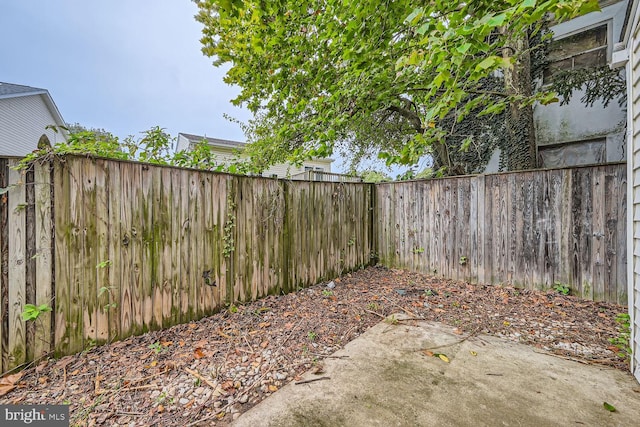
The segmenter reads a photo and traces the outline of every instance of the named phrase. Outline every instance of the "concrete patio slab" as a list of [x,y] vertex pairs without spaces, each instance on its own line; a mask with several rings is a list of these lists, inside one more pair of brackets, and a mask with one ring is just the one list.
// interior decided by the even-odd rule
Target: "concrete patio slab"
[[[303,381],[327,376],[327,379],[301,384],[290,383],[238,418],[233,425],[237,427],[250,426],[494,426],[640,426],[640,387],[631,374],[608,368],[585,364],[539,353],[532,347],[489,336],[479,335],[466,339],[453,333],[453,328],[437,323],[422,321],[401,321],[395,324],[381,322],[324,361],[324,372],[319,374],[305,373]],[[446,355],[450,363],[424,353],[425,348]],[[604,408],[604,402],[614,406],[616,411],[610,412]]]

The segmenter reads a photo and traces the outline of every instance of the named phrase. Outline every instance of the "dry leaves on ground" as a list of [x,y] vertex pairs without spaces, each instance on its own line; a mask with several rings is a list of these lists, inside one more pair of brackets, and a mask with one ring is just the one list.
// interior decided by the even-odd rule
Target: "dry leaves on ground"
[[322,373],[321,361],[388,315],[403,312],[417,318],[441,322],[452,326],[452,332],[462,335],[486,333],[531,345],[543,351],[591,363],[628,370],[627,362],[615,354],[608,340],[619,335],[615,317],[626,308],[612,304],[586,301],[552,292],[527,291],[510,287],[482,286],[440,279],[420,274],[382,268],[368,268],[334,280],[335,287],[329,289],[322,284],[287,295],[270,297],[204,319],[102,346],[80,354],[43,362],[22,372],[22,377],[6,377],[0,388],[8,393],[0,399],[0,404],[69,404],[73,425],[162,425],[166,426],[225,425],[268,396],[312,368]]

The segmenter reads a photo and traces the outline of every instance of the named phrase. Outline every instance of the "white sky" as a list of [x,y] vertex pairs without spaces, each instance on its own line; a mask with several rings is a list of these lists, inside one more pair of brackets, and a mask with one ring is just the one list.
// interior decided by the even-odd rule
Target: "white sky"
[[0,0],[0,81],[48,89],[66,122],[105,129],[122,138],[131,134],[135,135],[156,125],[163,127],[173,136],[180,132],[244,141],[245,137],[238,125],[223,118],[224,112],[245,122],[250,116],[248,112],[235,107],[229,102],[239,91],[223,82],[225,70],[212,67],[211,60],[200,52],[201,25],[193,18],[198,8],[189,0]]
[[[67,124],[79,123],[85,127],[102,128],[121,138],[131,135],[139,137],[141,132],[157,125],[163,127],[174,137],[180,132],[241,141],[246,139],[240,127],[224,118],[225,113],[243,122],[250,118],[249,111],[232,106],[230,102],[240,91],[222,82],[227,68],[213,68],[212,60],[201,53],[201,25],[193,19],[198,9],[191,0],[0,0],[0,81],[48,89]],[[338,153],[334,153],[332,171],[341,172],[344,167]],[[399,172],[395,167],[393,177]]]

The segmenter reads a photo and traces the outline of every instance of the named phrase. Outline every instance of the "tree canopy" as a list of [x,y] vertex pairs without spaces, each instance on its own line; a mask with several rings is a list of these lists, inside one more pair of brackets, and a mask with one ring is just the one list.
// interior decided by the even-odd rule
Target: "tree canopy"
[[537,101],[544,103],[556,101],[555,94],[543,92],[535,94],[509,89],[509,85],[487,85],[488,80],[496,76],[509,76],[532,52],[519,41],[540,30],[543,16],[552,16],[558,22],[599,8],[596,0],[552,0],[444,1],[417,2],[406,0],[367,1],[331,0],[301,2],[288,0],[194,0],[200,9],[197,18],[203,25],[202,49],[204,54],[214,58],[214,65],[230,64],[224,82],[239,86],[241,91],[233,103],[247,106],[255,115],[247,125],[250,156],[263,162],[258,168],[280,161],[300,161],[309,157],[331,155],[336,148],[347,152],[355,162],[366,156],[378,155],[389,164],[412,165],[427,154],[433,157],[433,169],[441,168],[449,174],[455,173],[455,156],[460,152],[467,152],[485,131],[468,135],[460,134],[458,125],[470,116],[486,117],[487,124],[510,105],[519,110]]

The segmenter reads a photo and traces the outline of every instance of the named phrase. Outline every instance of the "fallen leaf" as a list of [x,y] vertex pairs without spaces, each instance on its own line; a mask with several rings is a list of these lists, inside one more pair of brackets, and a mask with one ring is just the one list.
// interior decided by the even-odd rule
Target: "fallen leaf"
[[191,329],[193,329],[197,328],[197,325],[194,323],[189,323],[188,327]]
[[473,351],[470,351],[470,354],[473,356],[477,356],[477,352]]
[[182,347],[185,345],[185,341],[181,340],[180,342],[179,340],[179,346]]
[[616,408],[612,405],[606,402],[604,402],[603,405],[606,410],[610,412],[616,412]]
[[160,345],[167,347],[171,346],[174,343],[171,341],[164,341],[160,343],[162,344]]
[[505,326],[509,326],[510,324],[511,323],[507,321],[503,321],[503,325]]
[[269,384],[268,389],[270,392],[274,392],[278,390],[278,387],[274,385],[270,385]]
[[598,315],[598,316],[602,318],[606,318],[607,317],[605,313],[600,312],[596,314]]
[[283,313],[283,317],[288,318],[286,317],[290,317],[294,315],[294,313],[290,311],[287,311]]
[[323,373],[324,373],[324,366],[321,364],[317,364],[312,372],[312,373],[317,375]]
[[204,353],[201,348],[200,349],[199,347],[194,350],[194,358],[196,359],[200,359],[204,357],[205,357]]
[[438,354],[437,356],[442,360],[447,363],[451,362],[450,361],[448,357],[446,355],[442,354]]
[[262,348],[266,348],[268,346],[269,342],[268,341],[263,341],[260,345]]
[[72,376],[77,375],[79,373],[79,369],[77,369],[75,370],[69,374]]
[[435,356],[433,355],[435,354],[431,351],[427,350],[423,350],[423,352],[426,356],[431,357]]
[[160,413],[162,413],[165,409],[165,407],[161,404],[159,404],[157,408],[157,412]]
[[18,373],[6,376],[0,379],[0,397],[5,395],[15,388],[16,383],[22,378],[23,372],[18,372]]
[[290,322],[289,322],[284,325],[284,326],[286,330],[291,330],[293,328],[294,324]]
[[272,324],[269,322],[262,322],[257,325],[261,328],[266,328],[270,326]]
[[458,335],[462,335],[463,333],[463,331],[461,329],[457,328],[456,327],[453,331],[454,333]]

